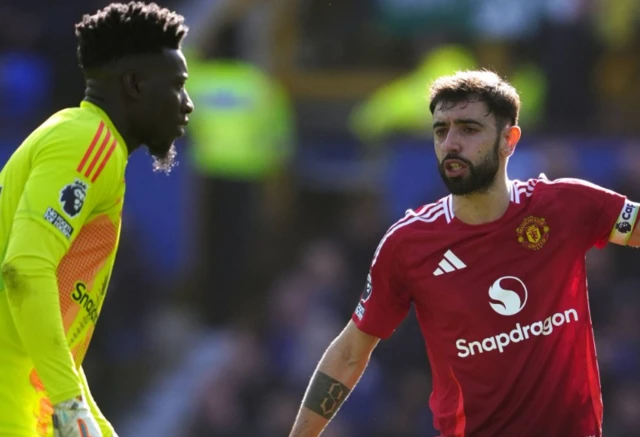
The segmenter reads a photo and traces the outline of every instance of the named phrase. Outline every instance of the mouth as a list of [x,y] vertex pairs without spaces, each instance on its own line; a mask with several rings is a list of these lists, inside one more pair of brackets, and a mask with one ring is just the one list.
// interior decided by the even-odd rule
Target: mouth
[[447,176],[452,178],[462,176],[467,172],[468,166],[465,162],[457,159],[448,159],[443,162],[443,168]]
[[187,125],[189,124],[189,120],[188,117],[186,117],[178,124],[178,128],[179,136],[181,137],[185,135],[186,130],[185,130]]

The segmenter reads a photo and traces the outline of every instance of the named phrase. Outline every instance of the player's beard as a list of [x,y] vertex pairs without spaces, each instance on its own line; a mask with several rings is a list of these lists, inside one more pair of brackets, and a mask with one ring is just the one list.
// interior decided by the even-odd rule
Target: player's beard
[[[439,164],[438,166],[441,177],[450,194],[461,196],[487,192],[494,184],[500,165],[499,156],[500,137],[498,137],[495,142],[493,149],[487,154],[481,162],[475,165],[468,160],[461,157],[453,153],[447,154]],[[467,174],[462,176],[452,177],[447,177],[443,163],[448,159],[455,159],[460,161],[467,165]]]
[[156,172],[163,172],[168,175],[177,164],[177,159],[176,161],[177,152],[175,144],[171,144],[171,145],[168,149],[164,148],[161,152],[156,148],[149,147],[149,151],[153,158],[153,170]]

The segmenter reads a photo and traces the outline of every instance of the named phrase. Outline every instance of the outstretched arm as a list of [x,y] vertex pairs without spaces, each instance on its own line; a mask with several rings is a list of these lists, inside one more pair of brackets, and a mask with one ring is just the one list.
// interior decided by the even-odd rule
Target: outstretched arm
[[350,321],[345,328],[327,349],[311,379],[293,427],[290,437],[315,437],[319,436],[336,413],[362,375],[369,361],[372,352],[380,339],[367,334],[358,329],[353,321]]

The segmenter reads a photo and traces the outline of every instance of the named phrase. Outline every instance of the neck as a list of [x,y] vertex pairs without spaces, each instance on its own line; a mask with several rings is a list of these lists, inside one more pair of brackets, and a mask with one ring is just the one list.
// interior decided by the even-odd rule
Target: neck
[[506,176],[495,179],[495,183],[485,192],[461,196],[453,195],[453,210],[456,217],[464,223],[472,225],[477,225],[492,222],[502,217],[508,209],[510,201],[510,191],[508,182]]
[[89,79],[86,87],[84,100],[89,102],[97,106],[105,112],[125,142],[129,153],[130,154],[141,145],[132,133],[126,120],[125,113],[123,106],[118,100],[107,96],[113,96],[116,92],[108,90],[106,85],[102,84],[95,80]]

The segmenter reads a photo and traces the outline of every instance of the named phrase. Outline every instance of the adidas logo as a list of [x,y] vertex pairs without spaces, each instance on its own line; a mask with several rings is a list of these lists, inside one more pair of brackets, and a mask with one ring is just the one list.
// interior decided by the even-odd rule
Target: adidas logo
[[433,273],[436,277],[440,275],[465,268],[466,266],[450,249],[444,254],[444,258],[440,261],[439,266]]

